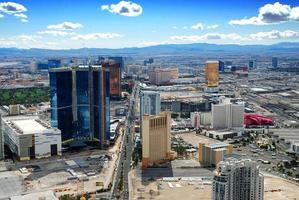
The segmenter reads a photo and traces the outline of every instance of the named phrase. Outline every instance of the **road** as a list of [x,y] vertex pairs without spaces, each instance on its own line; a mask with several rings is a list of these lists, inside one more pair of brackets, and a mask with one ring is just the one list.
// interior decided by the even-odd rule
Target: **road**
[[[125,128],[125,134],[123,138],[123,143],[121,150],[121,154],[120,156],[118,165],[116,169],[116,175],[114,179],[113,184],[111,191],[111,195],[110,199],[129,199],[129,192],[128,175],[131,168],[131,158],[134,144],[133,143],[134,126],[135,112],[135,103],[138,99],[138,86],[139,85],[135,84],[129,101],[129,107],[126,119]],[[123,182],[123,190],[119,190],[119,185],[122,184],[121,182]]]

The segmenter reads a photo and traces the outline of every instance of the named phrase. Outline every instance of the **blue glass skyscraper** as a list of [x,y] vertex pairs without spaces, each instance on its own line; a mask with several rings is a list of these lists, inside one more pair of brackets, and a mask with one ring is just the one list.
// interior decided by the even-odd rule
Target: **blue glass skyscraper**
[[62,66],[63,62],[62,64],[62,59],[49,59],[48,62],[48,67],[49,69],[53,68],[57,68]]
[[110,133],[110,107],[109,84],[109,70],[98,66],[91,66],[89,67],[63,68],[57,68],[49,70],[50,76],[51,104],[51,120],[52,126],[60,129],[62,133],[62,141],[66,143],[74,141],[98,141],[102,148],[109,145]]

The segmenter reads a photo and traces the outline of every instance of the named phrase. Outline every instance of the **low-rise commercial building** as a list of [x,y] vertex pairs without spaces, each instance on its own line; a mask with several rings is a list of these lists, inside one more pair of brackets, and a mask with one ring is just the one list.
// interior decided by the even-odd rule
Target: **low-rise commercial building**
[[236,131],[232,130],[234,131],[208,131],[204,134],[208,137],[219,140],[225,140],[230,138],[231,139],[237,137],[241,137],[243,133],[243,131]]
[[9,148],[14,155],[20,160],[29,160],[33,158],[42,158],[49,157],[55,155],[61,155],[61,131],[56,128],[52,128],[44,122],[39,119],[38,116],[16,116],[12,117],[2,117],[2,129],[4,136],[5,143]]
[[152,116],[148,115],[144,115],[142,121],[142,169],[144,169],[151,165],[160,163],[170,158],[171,142],[170,136],[171,126],[171,116],[170,112],[162,112],[158,115]]
[[233,153],[233,146],[230,144],[223,143],[221,142],[222,143],[209,144],[205,144],[199,143],[198,148],[198,160],[202,165],[207,166],[215,166],[221,161],[223,161],[224,157]]

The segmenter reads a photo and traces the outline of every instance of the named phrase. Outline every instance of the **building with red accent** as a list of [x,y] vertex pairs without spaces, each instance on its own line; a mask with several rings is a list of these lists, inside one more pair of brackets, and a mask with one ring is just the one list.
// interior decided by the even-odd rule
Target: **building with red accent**
[[246,127],[249,126],[273,126],[274,124],[274,122],[272,118],[261,115],[255,114],[244,114],[244,124]]

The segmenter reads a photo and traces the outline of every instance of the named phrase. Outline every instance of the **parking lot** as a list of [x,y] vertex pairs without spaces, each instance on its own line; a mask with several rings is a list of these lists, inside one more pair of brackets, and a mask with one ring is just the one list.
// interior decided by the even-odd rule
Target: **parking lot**
[[14,195],[20,194],[25,191],[25,188],[23,184],[23,180],[21,176],[14,172],[6,171],[4,172],[0,172],[0,198],[5,198]]

